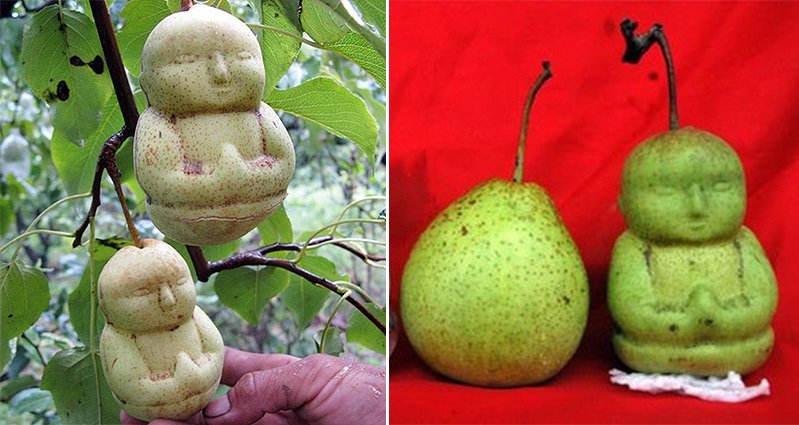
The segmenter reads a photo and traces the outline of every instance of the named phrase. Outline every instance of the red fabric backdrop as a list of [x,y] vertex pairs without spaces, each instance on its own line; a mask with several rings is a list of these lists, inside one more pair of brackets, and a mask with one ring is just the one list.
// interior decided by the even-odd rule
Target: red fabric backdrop
[[[391,1],[390,6],[390,309],[398,315],[402,271],[414,242],[436,214],[475,185],[492,177],[511,178],[523,102],[543,59],[550,59],[555,77],[539,92],[530,128],[525,178],[548,189],[579,247],[589,272],[592,299],[589,324],[578,354],[556,378],[541,386],[510,389],[484,389],[457,384],[433,373],[421,363],[403,336],[390,362],[390,419],[391,423],[538,422],[550,423],[799,422],[799,318],[797,314],[799,266],[799,80],[799,3],[601,3],[421,2]],[[766,365],[745,379],[750,385],[767,376],[772,385],[772,396],[737,405],[722,405],[674,395],[644,395],[609,384],[606,371],[616,365],[610,344],[611,325],[604,296],[611,247],[625,226],[616,204],[623,158],[643,139],[667,128],[667,96],[663,62],[658,52],[650,52],[637,67],[620,63],[624,43],[617,26],[628,15],[647,29],[655,22],[663,23],[675,58],[681,123],[711,131],[729,142],[743,159],[749,194],[745,223],[754,231],[770,257],[778,278],[780,302],[773,322],[776,332],[776,348]]]

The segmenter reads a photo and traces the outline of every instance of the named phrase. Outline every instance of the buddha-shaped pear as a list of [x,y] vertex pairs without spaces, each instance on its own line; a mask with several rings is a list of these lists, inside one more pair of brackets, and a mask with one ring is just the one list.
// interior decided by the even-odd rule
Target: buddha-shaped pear
[[[718,136],[692,128],[678,128],[673,71],[667,54],[671,100],[670,130],[647,139],[634,149],[624,164],[619,206],[629,227],[617,240],[613,252],[608,285],[609,308],[616,325],[613,342],[618,357],[633,370],[651,373],[687,373],[697,375],[726,375],[730,370],[744,375],[766,362],[775,341],[770,323],[778,302],[776,280],[768,259],[753,232],[743,225],[746,202],[744,170],[736,152]],[[641,48],[645,36],[634,38],[635,24],[625,20],[621,27],[628,38],[628,49],[636,50],[636,42]],[[663,38],[657,25],[650,33]],[[668,50],[663,37],[664,50]]]
[[141,248],[133,246],[124,247],[114,255],[104,267],[98,279],[99,303],[107,321],[100,340],[100,358],[106,380],[121,408],[131,415],[143,420],[158,418],[185,420],[206,406],[215,393],[221,378],[224,350],[221,334],[205,313],[195,304],[196,294],[189,268],[179,253],[166,243],[152,239],[144,239]]
[[242,21],[227,13],[209,6],[198,4],[183,12],[174,13],[160,22],[150,34],[143,48],[140,84],[150,104],[139,119],[134,139],[134,162],[137,179],[147,195],[147,211],[155,226],[169,237],[183,243],[197,246],[223,243],[239,238],[251,230],[282,203],[294,169],[294,149],[287,131],[272,108],[261,101],[265,82],[265,73],[259,44],[255,36]]

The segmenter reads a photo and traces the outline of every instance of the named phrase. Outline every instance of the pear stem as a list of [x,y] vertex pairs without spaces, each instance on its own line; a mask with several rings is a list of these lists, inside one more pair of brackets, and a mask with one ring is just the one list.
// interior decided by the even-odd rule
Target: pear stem
[[660,48],[664,58],[668,80],[669,102],[669,129],[673,131],[679,129],[679,122],[677,108],[677,100],[675,74],[672,58],[666,37],[662,25],[657,23],[644,34],[636,36],[634,32],[639,23],[626,18],[621,24],[621,31],[626,43],[626,49],[622,58],[622,62],[637,64],[653,43],[657,43]]
[[547,80],[553,76],[548,60],[542,63],[543,70],[536,80],[531,88],[525,103],[522,120],[517,154],[513,181],[520,184],[523,180],[524,162],[527,133],[531,108],[536,95],[539,90]]

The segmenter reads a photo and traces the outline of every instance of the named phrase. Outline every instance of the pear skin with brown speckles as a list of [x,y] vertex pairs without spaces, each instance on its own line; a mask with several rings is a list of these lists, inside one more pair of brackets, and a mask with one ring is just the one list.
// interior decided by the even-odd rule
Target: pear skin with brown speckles
[[474,385],[501,387],[540,383],[554,376],[566,365],[576,351],[586,326],[589,302],[587,275],[578,251],[547,193],[537,184],[492,180],[477,187],[445,209],[425,230],[414,247],[403,274],[400,301],[404,329],[414,349],[431,368],[455,380]]

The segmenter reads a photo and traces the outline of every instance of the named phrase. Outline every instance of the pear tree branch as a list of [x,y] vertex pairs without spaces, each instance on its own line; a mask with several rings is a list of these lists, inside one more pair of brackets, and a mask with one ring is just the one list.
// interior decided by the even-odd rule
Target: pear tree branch
[[[207,281],[210,276],[219,272],[245,266],[268,266],[281,268],[299,276],[317,286],[322,287],[341,296],[351,290],[336,283],[302,268],[293,261],[281,258],[265,257],[266,253],[281,251],[301,251],[303,244],[275,244],[235,254],[224,260],[210,262],[206,260],[200,247],[188,245],[186,246],[198,277],[199,281]],[[386,330],[385,324],[370,312],[362,302],[348,295],[345,300],[358,310],[379,329],[385,334]],[[330,240],[332,236],[326,236],[312,241],[314,246]],[[370,255],[362,253],[354,254],[360,257]],[[351,252],[349,248],[344,248]],[[378,259],[384,257],[374,257]]]
[[91,1],[90,5],[97,32],[100,39],[103,52],[124,122],[123,127],[103,144],[97,163],[92,189],[92,202],[84,220],[75,232],[73,247],[81,245],[83,235],[101,203],[100,192],[103,173],[107,171],[112,181],[121,205],[132,240],[136,246],[141,246],[140,237],[133,221],[121,187],[121,175],[115,157],[118,150],[127,139],[133,136],[139,116],[134,97],[129,84],[106,4],[104,1]]

